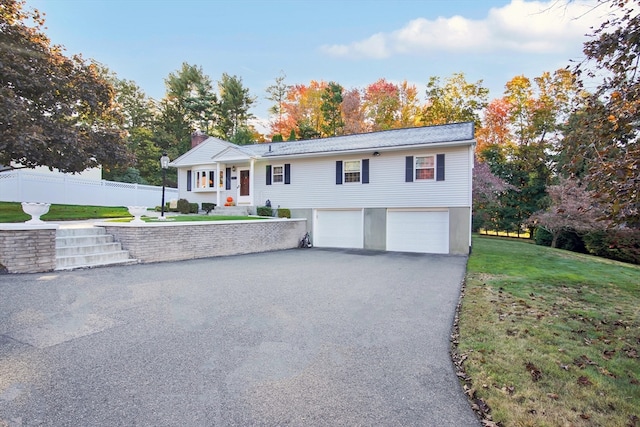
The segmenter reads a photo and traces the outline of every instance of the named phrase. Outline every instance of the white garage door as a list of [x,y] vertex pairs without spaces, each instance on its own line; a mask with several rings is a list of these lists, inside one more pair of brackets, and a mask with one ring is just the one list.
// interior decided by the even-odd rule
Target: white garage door
[[314,225],[314,246],[321,247],[352,248],[363,248],[363,217],[362,210],[316,210]]
[[430,211],[388,210],[387,215],[387,250],[392,251],[430,253],[438,253],[445,254],[449,253],[449,215],[448,211]]

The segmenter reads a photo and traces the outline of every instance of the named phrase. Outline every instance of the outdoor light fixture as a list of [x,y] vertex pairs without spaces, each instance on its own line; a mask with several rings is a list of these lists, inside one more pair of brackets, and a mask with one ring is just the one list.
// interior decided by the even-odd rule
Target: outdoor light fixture
[[373,152],[373,156],[376,157],[380,156],[380,153],[378,151],[374,151],[376,152]]
[[234,164],[231,169],[234,173],[236,170],[236,168]]
[[166,176],[166,172],[169,166],[170,159],[165,151],[160,159],[160,163],[162,171],[162,192],[161,213],[160,220],[165,220],[164,212],[165,210],[165,196]]

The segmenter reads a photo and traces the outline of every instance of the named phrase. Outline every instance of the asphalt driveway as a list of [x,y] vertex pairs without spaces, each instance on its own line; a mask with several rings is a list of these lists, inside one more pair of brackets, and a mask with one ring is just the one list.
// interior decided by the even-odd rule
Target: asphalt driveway
[[0,275],[0,426],[336,426],[480,426],[457,382],[448,353],[450,332],[467,258],[461,257],[310,249],[177,262],[22,275]]

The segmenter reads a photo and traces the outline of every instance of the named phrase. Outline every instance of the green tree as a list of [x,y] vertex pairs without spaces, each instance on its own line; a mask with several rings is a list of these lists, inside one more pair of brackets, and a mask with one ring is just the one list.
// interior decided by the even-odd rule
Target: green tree
[[18,163],[25,167],[45,166],[67,172],[80,172],[89,167],[127,163],[128,162],[121,117],[114,106],[114,91],[110,84],[100,76],[98,68],[92,64],[88,64],[78,56],[67,57],[62,54],[63,48],[52,44],[43,32],[44,20],[37,10],[26,10],[24,1],[14,0],[0,0],[0,164]]
[[343,101],[343,87],[337,83],[333,82],[329,82],[327,86],[321,94],[321,101],[322,99],[321,109],[324,120],[322,126],[322,130],[325,136],[334,136],[341,135],[345,124],[342,118],[341,105]]
[[[219,113],[220,119],[217,127],[220,133],[228,140],[232,140],[241,129],[248,126],[248,120],[254,116],[249,111],[256,99],[250,95],[249,89],[244,87],[241,78],[223,73],[221,79],[218,84],[220,98],[219,105]],[[245,137],[250,133],[244,132]]]
[[286,75],[282,70],[279,76],[275,78],[275,83],[267,87],[266,91],[268,96],[265,98],[275,103],[269,109],[270,114],[274,115],[277,117],[271,126],[273,133],[279,133],[283,132],[283,125],[284,127],[283,117],[286,112],[284,108],[284,105],[286,101],[288,92],[290,90],[291,86],[285,83]]
[[463,73],[455,73],[450,77],[446,79],[441,84],[440,78],[435,76],[430,77],[426,90],[427,102],[422,112],[421,121],[423,125],[432,125],[471,121],[479,128],[481,122],[480,115],[481,111],[487,106],[489,90],[483,86],[482,80],[472,83],[467,82]]
[[161,148],[173,149],[177,155],[182,154],[191,148],[190,141],[191,133],[196,130],[200,130],[208,134],[212,134],[218,122],[218,101],[217,96],[213,90],[211,79],[204,73],[201,67],[183,63],[180,70],[169,74],[165,80],[166,94],[159,106],[159,126],[167,133],[174,136],[171,141],[166,141],[172,146]]

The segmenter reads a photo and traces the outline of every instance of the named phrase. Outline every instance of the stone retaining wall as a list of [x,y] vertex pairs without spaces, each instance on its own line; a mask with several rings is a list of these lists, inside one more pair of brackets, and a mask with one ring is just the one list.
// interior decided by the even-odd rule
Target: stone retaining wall
[[132,257],[144,263],[150,262],[171,261],[260,252],[296,248],[306,231],[306,219],[281,219],[279,220],[258,220],[236,221],[157,223],[138,224],[124,223],[103,223],[95,224],[106,229],[107,234],[113,235],[122,245],[123,249],[128,250]]
[[10,273],[31,273],[53,271],[56,267],[56,255],[55,242],[57,225],[0,224],[0,270]]

